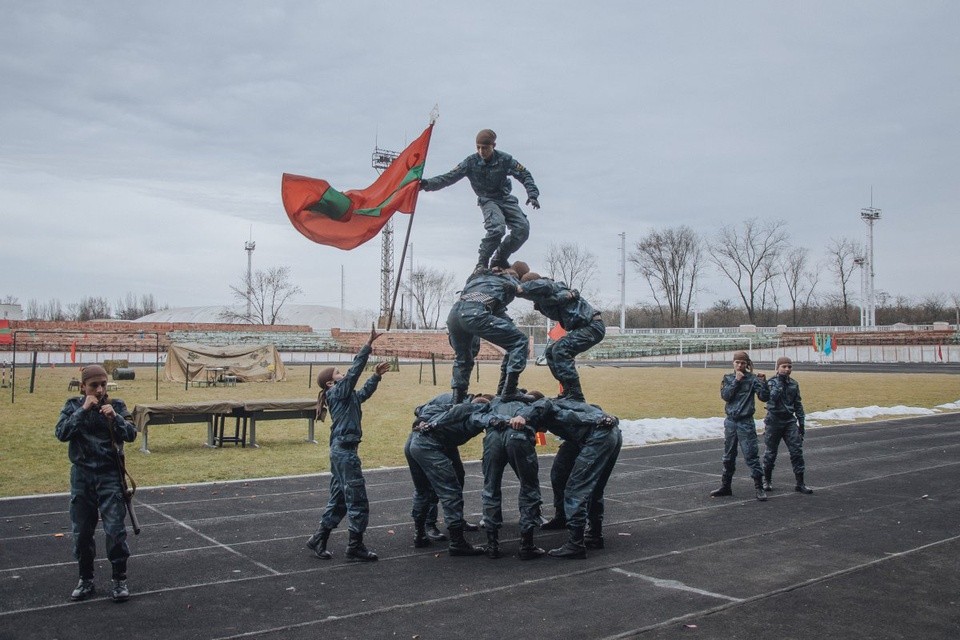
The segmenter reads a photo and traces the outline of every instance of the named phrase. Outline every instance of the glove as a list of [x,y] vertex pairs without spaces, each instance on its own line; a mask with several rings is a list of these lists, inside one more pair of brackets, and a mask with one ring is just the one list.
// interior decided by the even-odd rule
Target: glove
[[536,210],[540,209],[540,205],[537,199],[538,198],[529,198],[526,200],[526,204],[531,206]]
[[615,416],[606,415],[598,420],[597,424],[598,428],[605,429],[610,429],[617,425],[619,421]]
[[499,418],[493,418],[489,423],[492,428],[498,431],[503,431],[507,428],[509,424],[506,420]]
[[805,433],[805,428],[804,424],[800,423],[798,426],[798,430],[801,437],[802,438],[804,437]]
[[426,188],[427,184],[427,180],[422,178],[419,182],[419,188],[420,190],[424,190]]

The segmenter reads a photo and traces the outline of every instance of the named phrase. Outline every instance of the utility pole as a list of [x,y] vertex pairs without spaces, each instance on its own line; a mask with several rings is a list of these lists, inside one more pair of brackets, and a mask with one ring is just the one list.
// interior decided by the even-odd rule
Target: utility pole
[[867,301],[866,326],[872,327],[876,326],[876,304],[875,281],[875,269],[873,239],[873,231],[874,223],[880,219],[881,215],[881,210],[873,207],[872,189],[871,191],[871,206],[861,209],[860,213],[861,217],[867,225],[867,253],[866,257],[867,277]]
[[252,254],[255,249],[255,243],[252,239],[252,225],[250,231],[250,238],[245,244],[245,249],[248,259],[246,281],[247,286],[246,297],[247,301],[246,314],[247,321],[251,323],[252,307],[252,297],[253,293],[252,288]]
[[620,293],[621,297],[620,306],[620,329],[622,333],[625,329],[625,281],[626,259],[625,243],[626,233],[622,231],[619,235],[621,240],[620,253]]

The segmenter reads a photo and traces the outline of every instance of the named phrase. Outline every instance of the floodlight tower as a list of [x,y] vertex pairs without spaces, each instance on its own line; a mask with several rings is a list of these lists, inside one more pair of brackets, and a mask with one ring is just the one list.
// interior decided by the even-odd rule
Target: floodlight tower
[[860,215],[867,225],[867,253],[866,257],[867,275],[867,309],[866,326],[872,327],[876,325],[876,306],[875,285],[874,281],[875,275],[873,240],[873,227],[875,222],[881,218],[881,210],[873,207],[871,197],[871,206],[861,209]]
[[252,301],[252,254],[255,249],[255,243],[252,239],[252,228],[251,226],[250,234],[250,238],[245,244],[245,249],[248,258],[246,282],[247,287],[246,296],[247,300],[246,317],[250,319],[252,311],[251,305]]
[[867,280],[866,257],[858,256],[853,259],[854,265],[860,269],[860,327],[867,327]]
[[[380,318],[386,318],[389,314],[391,303],[391,287],[393,278],[394,264],[393,221],[391,217],[382,229],[381,286]],[[375,143],[375,149],[372,155],[372,167],[380,174],[401,154],[397,152],[379,148]]]

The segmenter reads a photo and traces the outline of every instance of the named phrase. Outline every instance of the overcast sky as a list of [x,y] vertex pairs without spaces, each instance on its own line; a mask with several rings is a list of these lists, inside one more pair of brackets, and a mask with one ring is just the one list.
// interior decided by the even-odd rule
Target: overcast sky
[[[577,242],[598,256],[597,302],[619,303],[619,236],[624,231],[629,247],[652,229],[686,224],[710,236],[722,225],[754,217],[786,220],[793,241],[821,257],[830,238],[866,239],[859,211],[872,203],[883,211],[875,233],[876,289],[911,296],[959,291],[957,240],[960,193],[960,3],[945,1],[786,2],[694,1],[537,2],[193,1],[158,2],[5,2],[0,25],[0,275],[0,296],[70,303],[95,294],[114,303],[128,292],[151,295],[170,307],[231,303],[229,284],[238,284],[247,267],[244,245],[252,231],[255,269],[287,265],[304,294],[295,301],[340,306],[342,265],[348,309],[378,308],[381,238],[348,252],[310,243],[289,224],[280,202],[280,178],[283,171],[324,178],[341,190],[366,187],[376,178],[369,159],[375,145],[400,150],[423,130],[435,103],[440,112],[426,166],[428,177],[445,172],[472,152],[476,130],[488,127],[498,132],[498,147],[529,167],[542,193],[540,211],[528,209],[532,235],[519,254],[537,270],[552,243]],[[411,236],[416,265],[470,273],[483,229],[476,201],[466,180],[442,191],[421,194]],[[736,296],[733,286],[711,276],[697,306]],[[628,265],[627,303],[651,300],[645,284]],[[396,216],[397,262],[408,217]],[[837,288],[825,276],[822,292]]]

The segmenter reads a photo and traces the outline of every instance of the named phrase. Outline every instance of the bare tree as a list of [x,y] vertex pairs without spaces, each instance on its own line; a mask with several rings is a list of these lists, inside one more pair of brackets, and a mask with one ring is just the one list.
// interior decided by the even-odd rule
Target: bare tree
[[116,308],[116,318],[124,320],[133,320],[158,311],[158,306],[152,294],[147,294],[141,295],[139,299],[132,293],[128,292],[123,299],[117,301]]
[[90,320],[112,318],[112,314],[110,305],[106,298],[100,297],[83,297],[79,303],[68,305],[69,314],[75,321],[88,321]]
[[409,280],[403,287],[413,300],[414,311],[419,318],[422,327],[435,329],[438,325],[440,313],[442,306],[448,299],[454,288],[455,274],[451,272],[420,267],[412,272]]
[[757,315],[757,295],[768,281],[779,273],[775,267],[778,257],[787,245],[787,235],[785,229],[785,222],[781,220],[760,221],[754,217],[744,221],[740,228],[730,225],[722,227],[715,242],[709,249],[712,260],[724,275],[736,286],[747,313],[750,322],[755,324]]
[[636,249],[627,257],[648,284],[658,308],[670,327],[679,327],[688,325],[691,306],[702,269],[703,248],[701,239],[694,230],[686,226],[659,230],[653,230],[636,243]]
[[26,319],[37,320],[43,320],[62,321],[67,320],[67,313],[63,310],[60,300],[55,298],[46,303],[42,303],[35,299],[30,299],[27,304],[26,315]]
[[14,305],[19,303],[19,299],[15,296],[11,295],[6,295],[0,298],[0,304],[9,305]]
[[847,324],[851,323],[849,309],[850,305],[849,301],[850,295],[848,288],[849,282],[857,267],[856,260],[864,255],[860,243],[845,237],[837,239],[832,239],[828,247],[828,258],[827,267],[834,275],[840,288],[840,303],[844,319]]
[[593,293],[589,288],[591,280],[595,277],[597,270],[597,262],[594,254],[575,243],[569,242],[558,244],[552,244],[546,257],[547,276],[555,280],[564,282],[568,287],[589,294]]
[[791,322],[792,326],[798,326],[800,318],[799,310],[808,306],[819,278],[817,270],[808,270],[809,251],[803,247],[793,247],[782,254],[779,264],[779,270],[784,282],[784,288],[791,305]]
[[[246,307],[241,311],[226,309],[219,315],[224,321],[268,325],[277,324],[281,319],[281,311],[285,303],[291,298],[302,293],[301,288],[290,281],[289,267],[271,267],[265,271],[258,270],[248,277],[245,273],[239,286],[231,285],[232,295]],[[246,308],[250,309],[248,314]]]
[[960,326],[960,291],[950,293],[950,300],[953,305],[955,313],[956,323],[959,328]]

